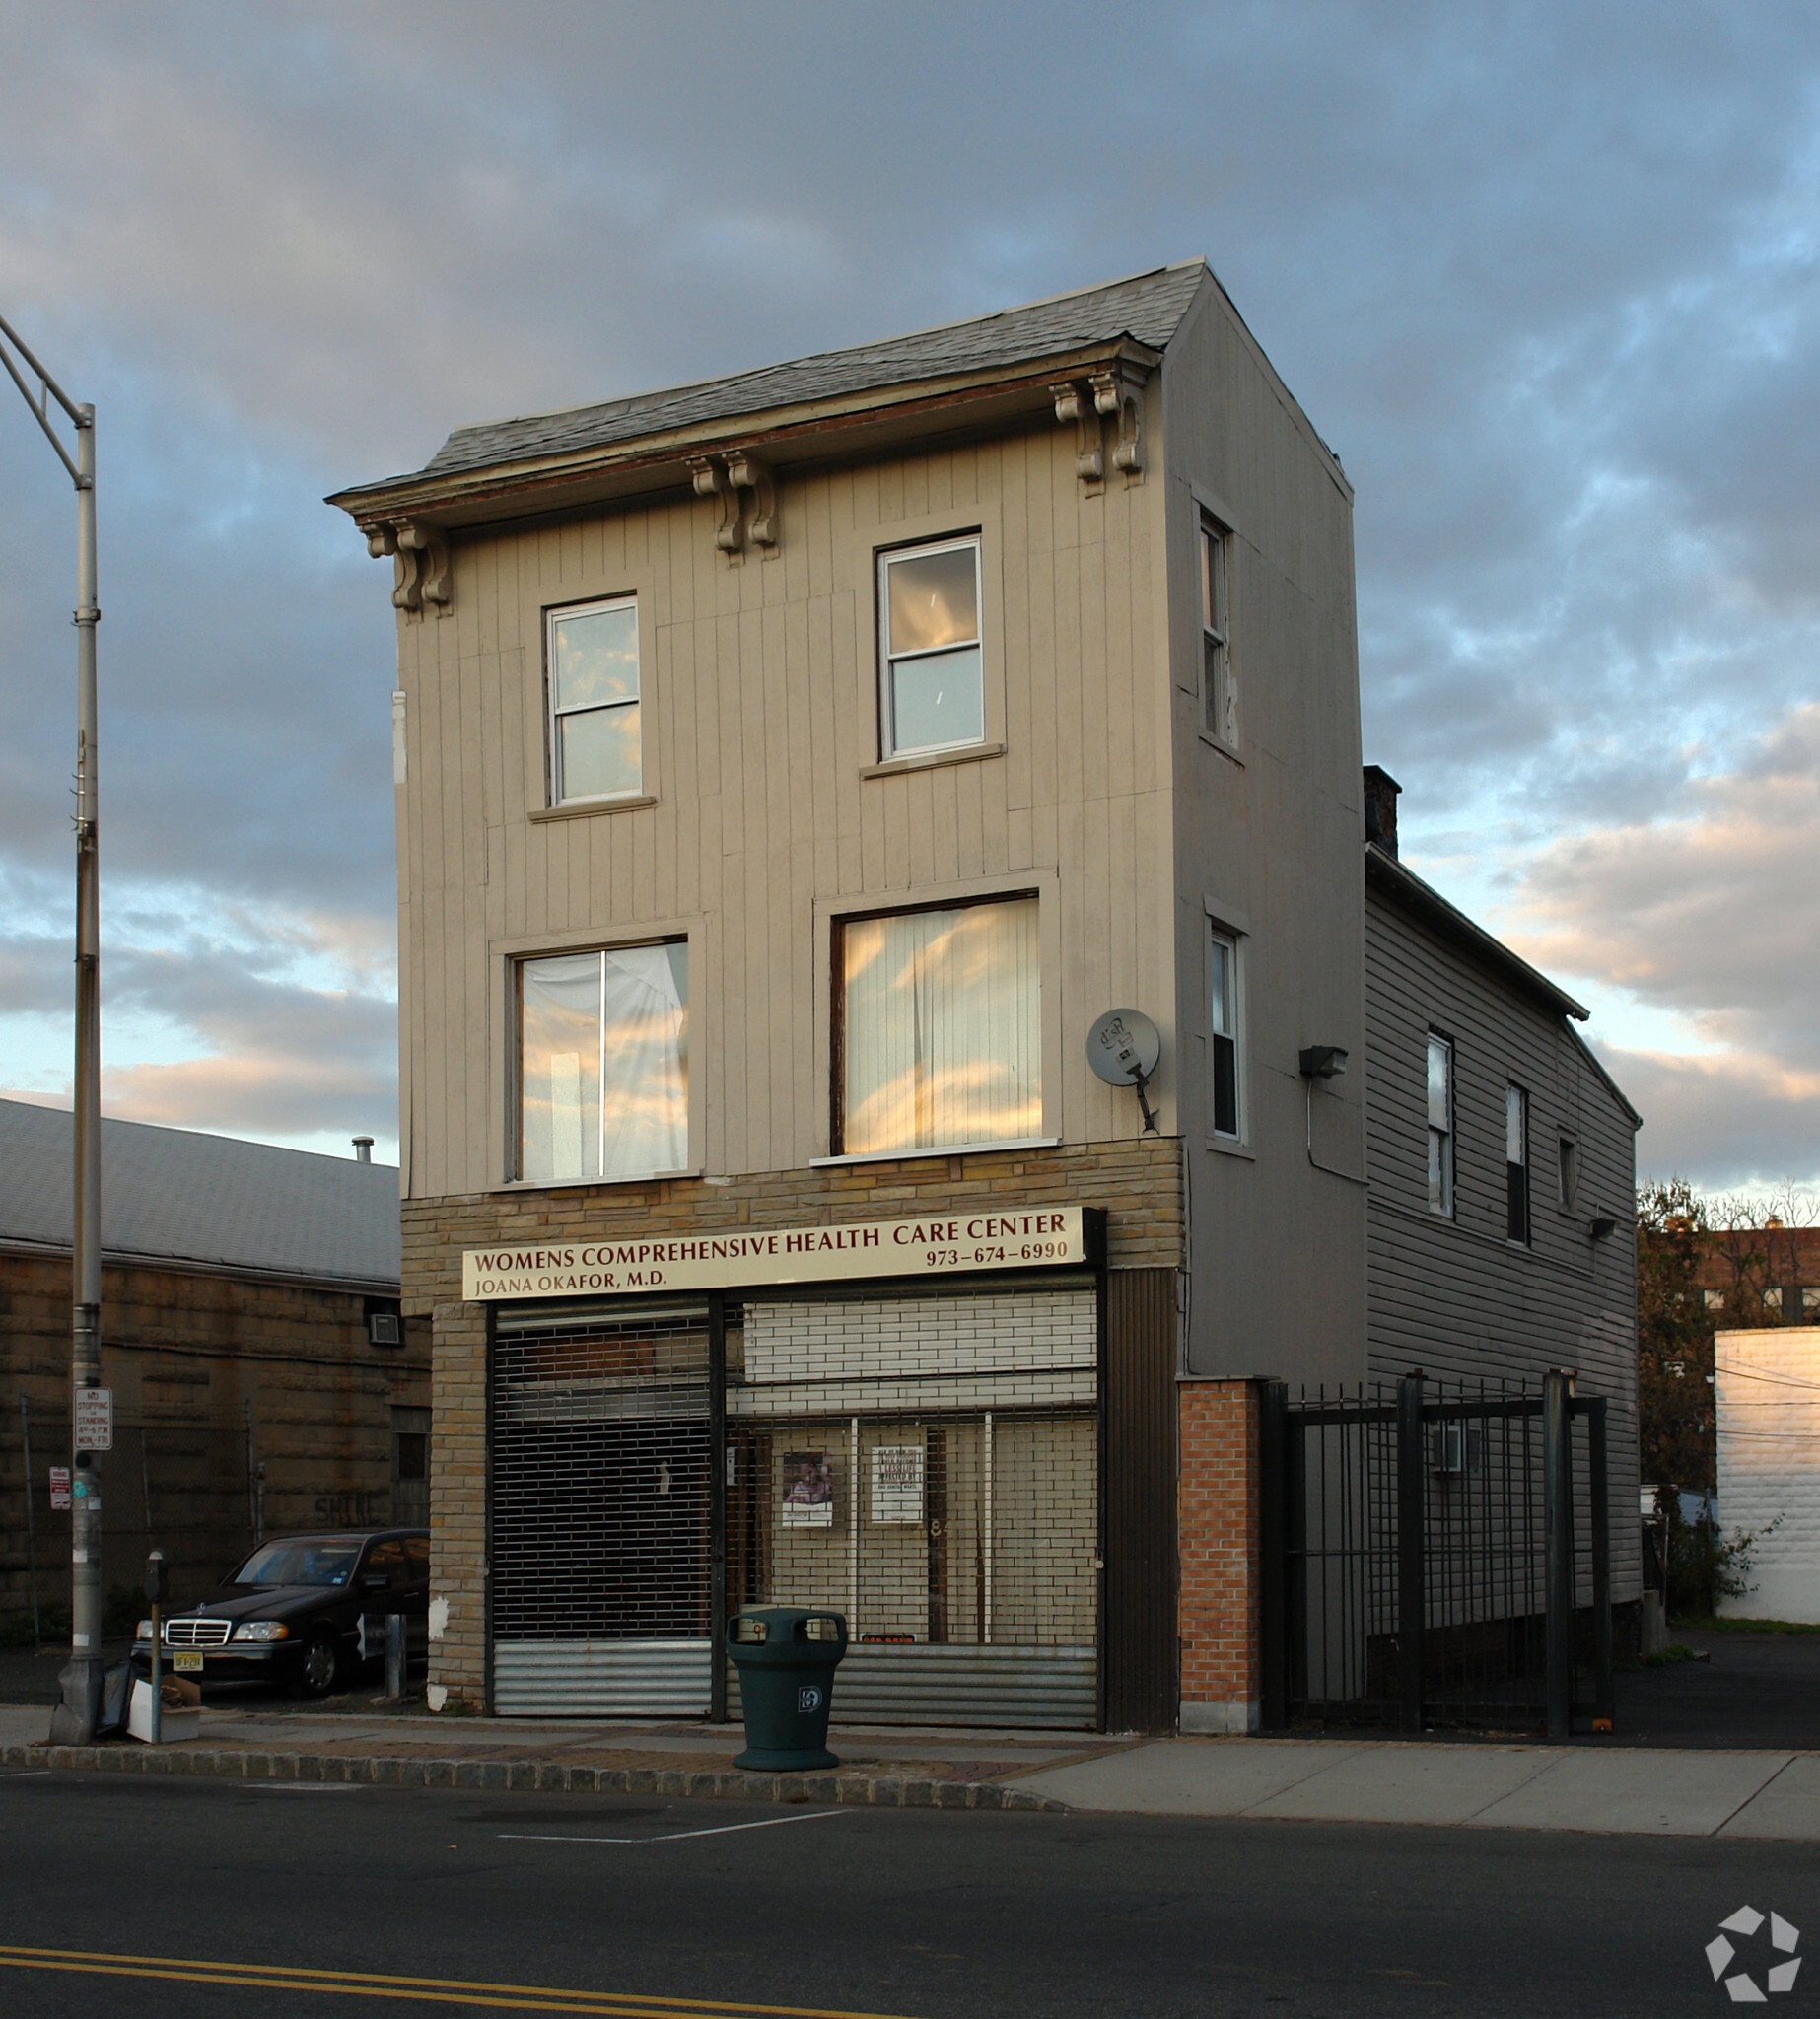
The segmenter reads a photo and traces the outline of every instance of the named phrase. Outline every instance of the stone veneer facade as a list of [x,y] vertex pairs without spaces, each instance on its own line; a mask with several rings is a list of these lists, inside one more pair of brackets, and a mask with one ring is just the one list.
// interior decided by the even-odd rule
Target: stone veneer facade
[[728,1179],[674,1179],[598,1188],[528,1189],[403,1202],[403,1297],[406,1316],[430,1313],[433,1323],[432,1593],[442,1605],[432,1615],[431,1685],[477,1708],[484,1704],[486,1668],[487,1307],[460,1301],[460,1259],[463,1248],[547,1243],[574,1238],[670,1237],[728,1230],[870,1221],[987,1208],[1012,1212],[1061,1204],[1106,1210],[1109,1266],[1115,1270],[1181,1266],[1183,1233],[1180,1142],[1173,1138],[1148,1137],[1102,1144],[858,1163]]

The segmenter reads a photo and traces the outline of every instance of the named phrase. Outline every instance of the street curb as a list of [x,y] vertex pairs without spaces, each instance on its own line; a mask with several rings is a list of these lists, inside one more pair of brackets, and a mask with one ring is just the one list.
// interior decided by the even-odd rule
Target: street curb
[[12,1744],[0,1749],[0,1767],[379,1785],[546,1792],[654,1794],[783,1803],[817,1801],[841,1805],[1067,1812],[1067,1804],[1016,1785],[837,1773],[796,1775],[646,1768],[599,1768],[556,1762],[411,1758],[108,1745],[82,1747]]

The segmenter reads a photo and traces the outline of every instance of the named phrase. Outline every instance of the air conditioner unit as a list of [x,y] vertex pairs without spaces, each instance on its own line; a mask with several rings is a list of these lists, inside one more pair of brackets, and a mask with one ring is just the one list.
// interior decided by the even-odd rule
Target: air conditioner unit
[[1482,1430],[1477,1427],[1458,1422],[1443,1422],[1431,1426],[1429,1435],[1429,1459],[1431,1471],[1436,1475],[1452,1477],[1475,1474],[1480,1470]]
[[370,1343],[375,1346],[397,1347],[401,1342],[401,1319],[397,1312],[377,1311],[369,1316]]

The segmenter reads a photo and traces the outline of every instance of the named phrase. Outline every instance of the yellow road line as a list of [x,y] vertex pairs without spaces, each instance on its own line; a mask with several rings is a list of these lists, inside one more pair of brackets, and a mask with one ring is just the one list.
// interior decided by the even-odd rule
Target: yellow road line
[[0,1967],[217,1984],[235,1988],[293,1989],[507,2009],[590,2014],[595,2019],[893,2019],[888,2015],[614,1992],[590,1992],[571,1988],[309,1969],[295,1966],[240,1964],[203,1959],[164,1958],[0,1945]]

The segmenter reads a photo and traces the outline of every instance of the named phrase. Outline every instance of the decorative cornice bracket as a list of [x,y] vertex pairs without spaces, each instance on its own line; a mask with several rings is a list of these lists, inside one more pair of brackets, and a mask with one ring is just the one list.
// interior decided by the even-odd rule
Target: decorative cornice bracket
[[1120,360],[1083,380],[1053,383],[1050,388],[1058,423],[1077,427],[1077,476],[1085,484],[1100,484],[1106,477],[1105,423],[1113,422],[1116,432],[1111,458],[1113,466],[1125,472],[1129,479],[1141,479],[1143,468],[1143,388],[1148,370],[1135,362]]
[[1051,386],[1057,421],[1064,426],[1072,424],[1077,428],[1077,475],[1084,483],[1103,482],[1104,472],[1100,417],[1094,406],[1091,388],[1084,383],[1064,382]]
[[719,499],[721,515],[715,537],[716,546],[731,557],[742,551],[747,544],[775,550],[779,540],[779,521],[775,483],[768,468],[745,451],[733,451],[724,455],[699,454],[686,457],[696,495]]
[[1113,451],[1113,465],[1133,477],[1142,474],[1143,384],[1147,374],[1135,365],[1121,361],[1093,375],[1090,382],[1098,414],[1116,419],[1118,438]]
[[439,615],[448,613],[452,602],[449,547],[441,531],[409,521],[368,522],[361,527],[367,535],[369,553],[375,558],[391,557],[394,561],[393,606],[420,618],[427,604],[436,608]]

